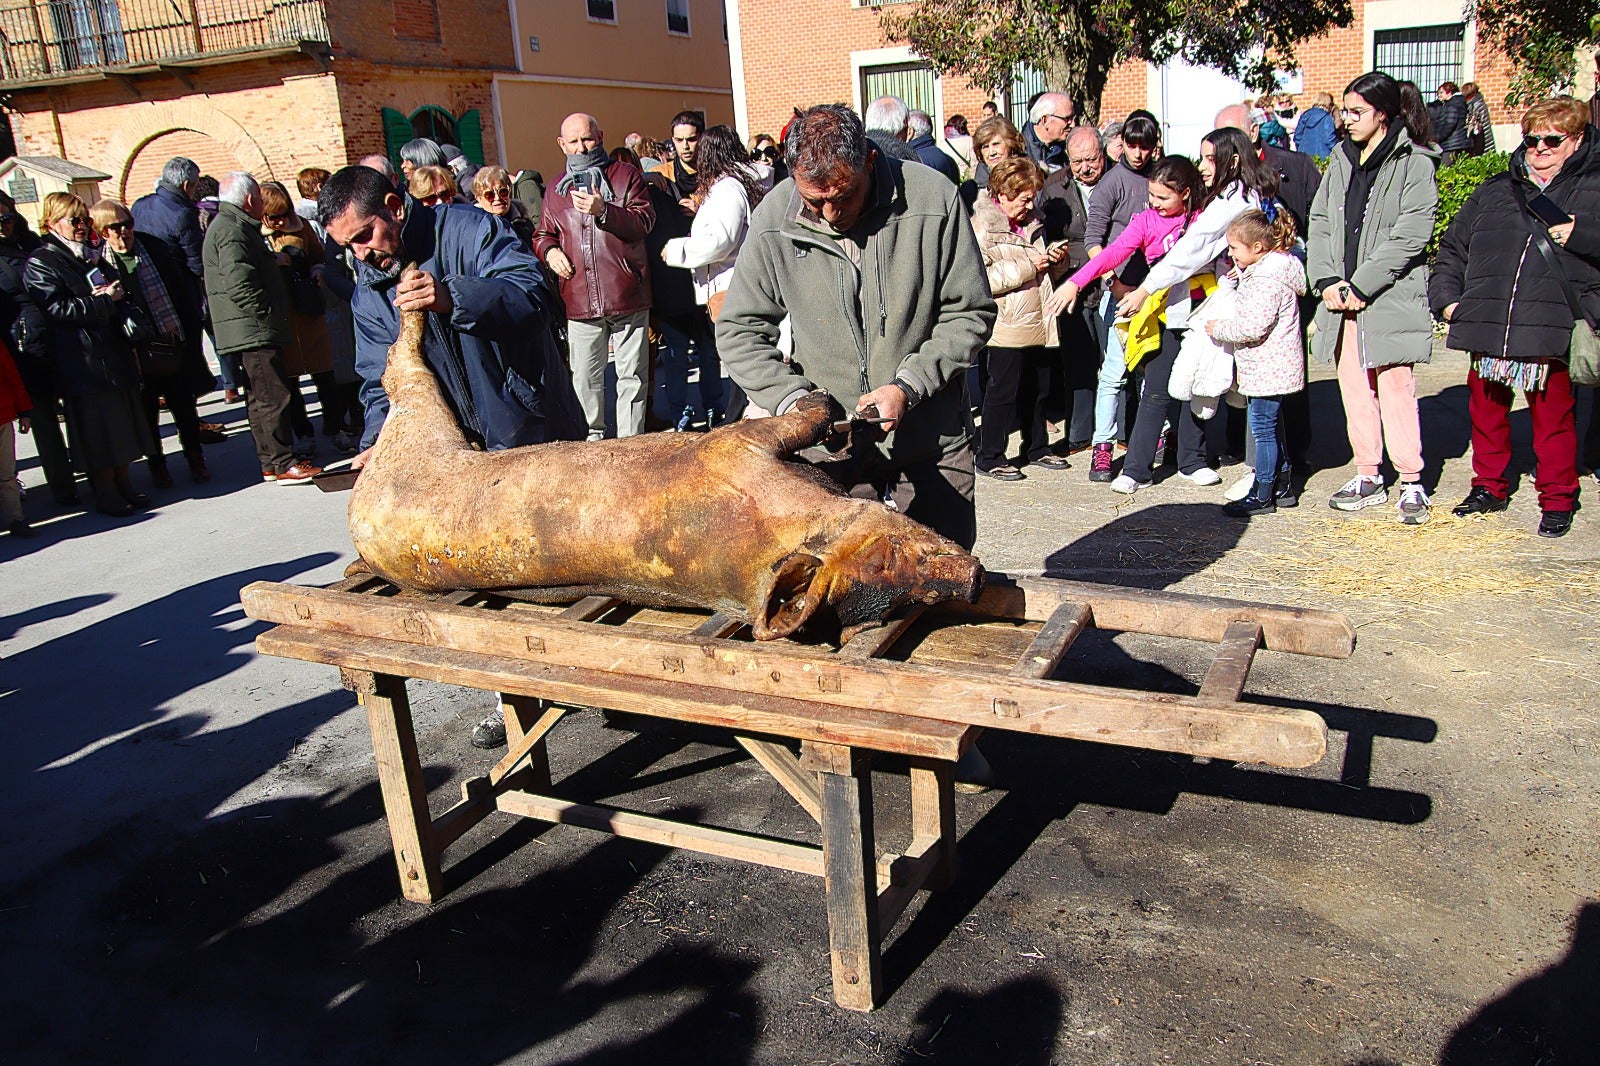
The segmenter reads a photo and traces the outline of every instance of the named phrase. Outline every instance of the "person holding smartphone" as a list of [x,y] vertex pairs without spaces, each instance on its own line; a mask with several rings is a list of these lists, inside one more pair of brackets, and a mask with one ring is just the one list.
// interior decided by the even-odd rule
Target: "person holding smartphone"
[[546,189],[542,216],[533,238],[533,253],[556,275],[567,313],[570,359],[574,388],[586,422],[588,440],[601,440],[605,435],[605,371],[610,347],[617,375],[616,432],[620,438],[643,432],[649,396],[648,367],[648,326],[652,295],[646,238],[657,218],[641,170],[625,161],[612,161],[605,149],[603,132],[592,115],[576,113],[563,120],[557,142],[567,157],[566,173]]
[[1525,393],[1532,422],[1541,537],[1557,538],[1569,531],[1579,489],[1574,394],[1568,364],[1575,320],[1559,270],[1577,297],[1587,326],[1600,322],[1600,155],[1586,105],[1569,96],[1536,103],[1522,118],[1523,142],[1511,157],[1507,171],[1484,182],[1460,208],[1440,244],[1430,288],[1430,303],[1449,326],[1448,346],[1470,353],[1469,390],[1473,475],[1471,491],[1453,511],[1464,518],[1508,509],[1511,444],[1509,413],[1518,388]]
[[155,447],[141,406],[139,369],[124,326],[126,291],[89,245],[92,233],[88,207],[75,195],[55,191],[44,198],[42,222],[47,233],[29,260],[23,277],[29,295],[44,312],[47,322],[47,349],[65,407],[70,450],[77,467],[88,475],[98,512],[123,518],[151,502],[149,496],[133,488],[128,467]]

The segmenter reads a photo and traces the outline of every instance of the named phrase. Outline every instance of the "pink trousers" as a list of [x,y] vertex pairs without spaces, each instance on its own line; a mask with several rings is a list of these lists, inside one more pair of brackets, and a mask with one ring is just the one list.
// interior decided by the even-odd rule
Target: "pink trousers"
[[1355,316],[1347,313],[1343,318],[1337,353],[1337,375],[1347,422],[1347,431],[1359,475],[1377,477],[1386,445],[1391,460],[1402,481],[1418,481],[1423,468],[1420,423],[1415,381],[1410,363],[1371,369],[1362,368],[1359,352]]

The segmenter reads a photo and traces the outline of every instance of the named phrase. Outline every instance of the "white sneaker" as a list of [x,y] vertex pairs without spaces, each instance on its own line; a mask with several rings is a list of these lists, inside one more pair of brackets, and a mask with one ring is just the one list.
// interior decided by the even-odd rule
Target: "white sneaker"
[[1242,500],[1252,492],[1255,482],[1254,469],[1245,468],[1241,476],[1224,491],[1224,499],[1229,502],[1236,502]]
[[1142,488],[1147,488],[1151,486],[1151,481],[1140,482],[1127,475],[1123,474],[1118,476],[1109,484],[1112,491],[1122,494],[1130,495]]
[[1188,473],[1180,472],[1179,477],[1193,484],[1201,486],[1213,486],[1221,483],[1221,478],[1216,470],[1207,466]]
[[1430,517],[1431,500],[1420,483],[1401,484],[1397,507],[1399,519],[1403,524],[1418,525],[1426,523]]

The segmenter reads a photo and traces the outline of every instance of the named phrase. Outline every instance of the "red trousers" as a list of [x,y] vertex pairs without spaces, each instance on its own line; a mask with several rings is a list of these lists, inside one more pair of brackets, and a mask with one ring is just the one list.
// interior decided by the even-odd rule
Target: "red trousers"
[[[1551,364],[1544,390],[1527,392],[1536,462],[1535,482],[1542,511],[1574,511],[1578,488],[1575,406],[1569,373],[1565,365]],[[1504,500],[1510,488],[1505,474],[1511,460],[1512,447],[1509,413],[1515,395],[1511,386],[1481,379],[1473,369],[1468,377],[1472,451],[1473,484]]]

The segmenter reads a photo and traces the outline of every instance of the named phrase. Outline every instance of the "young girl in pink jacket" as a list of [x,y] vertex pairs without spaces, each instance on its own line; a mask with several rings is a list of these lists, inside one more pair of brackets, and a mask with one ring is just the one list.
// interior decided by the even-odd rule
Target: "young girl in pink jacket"
[[1280,502],[1289,507],[1297,502],[1290,489],[1287,460],[1282,446],[1279,414],[1283,399],[1306,388],[1306,368],[1298,300],[1307,290],[1306,271],[1300,260],[1287,253],[1296,238],[1293,218],[1274,201],[1266,201],[1273,214],[1254,209],[1242,213],[1228,226],[1227,241],[1238,279],[1235,307],[1232,317],[1207,321],[1206,330],[1214,340],[1234,346],[1237,391],[1248,398],[1247,419],[1255,450],[1255,486],[1245,499],[1223,505],[1224,514],[1240,517],[1274,513]]

